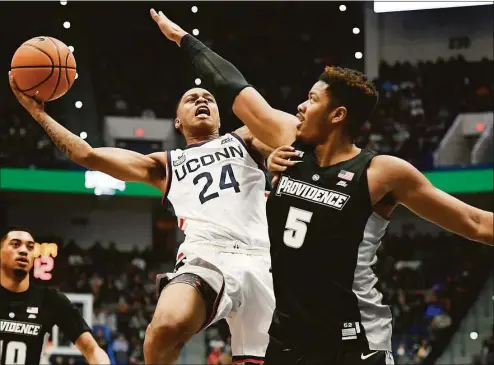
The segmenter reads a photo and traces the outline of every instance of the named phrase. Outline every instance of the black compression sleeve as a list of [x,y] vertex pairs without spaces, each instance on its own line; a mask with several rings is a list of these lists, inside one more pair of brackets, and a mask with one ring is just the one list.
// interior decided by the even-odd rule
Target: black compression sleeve
[[202,79],[208,84],[212,85],[219,94],[227,99],[232,105],[237,95],[245,88],[250,86],[237,68],[232,64],[214,52],[200,41],[188,33],[181,39],[181,47],[190,57],[198,75]]

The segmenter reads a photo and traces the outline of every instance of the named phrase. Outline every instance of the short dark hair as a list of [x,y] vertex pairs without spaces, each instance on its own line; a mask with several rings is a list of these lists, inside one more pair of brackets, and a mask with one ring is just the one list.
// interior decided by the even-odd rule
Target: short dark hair
[[6,240],[9,233],[15,231],[26,232],[30,234],[32,237],[32,234],[30,230],[25,228],[26,227],[18,226],[11,226],[1,232],[0,241],[0,247],[2,247],[5,240]]
[[378,101],[378,93],[372,82],[370,82],[364,74],[358,71],[350,69],[337,67],[327,66],[324,72],[320,75],[319,80],[326,83],[328,85],[326,89],[330,97],[332,102],[330,106],[334,108],[340,106],[346,107],[347,111],[347,120],[348,118],[347,130],[350,137],[355,138],[358,134],[362,125],[371,117]]

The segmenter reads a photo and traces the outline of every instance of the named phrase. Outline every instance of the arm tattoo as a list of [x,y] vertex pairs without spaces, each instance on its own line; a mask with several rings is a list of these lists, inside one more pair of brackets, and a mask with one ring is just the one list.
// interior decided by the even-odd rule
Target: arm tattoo
[[56,122],[47,118],[41,118],[39,123],[45,130],[53,142],[61,152],[65,154],[69,159],[72,159],[74,151],[82,151],[87,147],[87,143],[83,140],[78,137]]

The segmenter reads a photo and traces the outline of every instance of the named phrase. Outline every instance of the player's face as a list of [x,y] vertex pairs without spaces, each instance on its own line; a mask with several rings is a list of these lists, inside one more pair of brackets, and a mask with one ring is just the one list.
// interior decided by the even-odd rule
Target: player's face
[[341,108],[330,109],[331,101],[326,89],[328,85],[322,81],[318,81],[311,89],[308,96],[308,100],[298,106],[298,112],[297,117],[301,122],[297,127],[297,138],[305,143],[315,145],[324,143],[327,139],[332,130],[336,124],[341,121]]
[[188,91],[182,96],[177,112],[177,117],[175,121],[175,127],[182,130],[186,135],[193,131],[194,134],[203,133],[207,135],[210,134],[218,133],[220,125],[219,111],[214,96],[206,90],[201,88],[195,88]]
[[25,273],[25,274],[29,273],[33,266],[34,259],[35,243],[33,238],[29,233],[22,231],[11,231],[7,236],[3,243],[1,251],[1,264],[2,268],[8,269],[20,274]]

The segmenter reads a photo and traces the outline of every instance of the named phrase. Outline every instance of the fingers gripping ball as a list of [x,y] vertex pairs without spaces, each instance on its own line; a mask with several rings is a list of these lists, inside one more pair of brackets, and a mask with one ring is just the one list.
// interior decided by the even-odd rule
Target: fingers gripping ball
[[74,82],[76,75],[76,64],[75,59],[71,51],[63,42],[51,37],[36,37],[25,42],[18,48],[13,57],[11,64],[11,71],[18,88],[24,93],[30,96],[35,96],[38,101],[51,101],[61,97],[70,89]]

